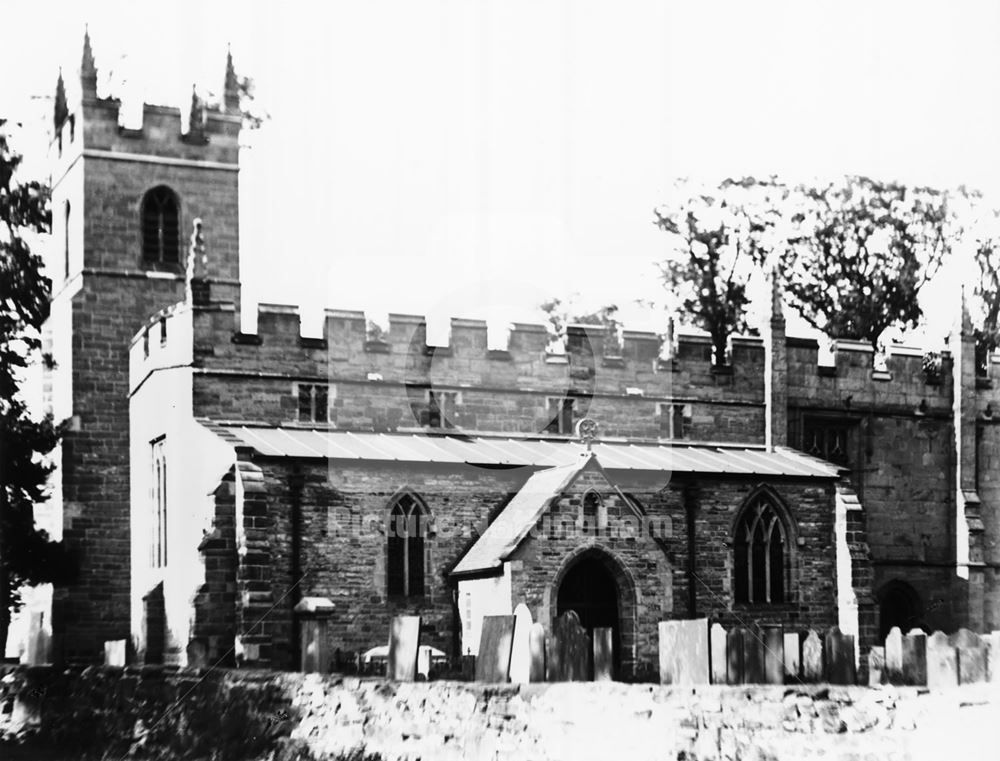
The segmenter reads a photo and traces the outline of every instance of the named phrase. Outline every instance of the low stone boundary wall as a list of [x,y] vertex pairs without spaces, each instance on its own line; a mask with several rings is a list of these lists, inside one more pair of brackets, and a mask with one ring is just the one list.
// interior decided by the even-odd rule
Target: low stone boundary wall
[[621,758],[636,761],[647,759],[940,759],[965,751],[962,759],[995,758],[995,734],[1000,718],[1000,692],[995,685],[971,685],[933,692],[916,688],[825,686],[667,686],[608,682],[513,685],[490,685],[455,682],[404,683],[330,675],[219,670],[205,673],[157,668],[91,668],[81,671],[19,667],[0,676],[0,743],[0,756],[15,738],[31,740],[31,749],[74,751],[70,757],[140,758],[299,759],[432,759],[436,761],[509,758],[543,761]]

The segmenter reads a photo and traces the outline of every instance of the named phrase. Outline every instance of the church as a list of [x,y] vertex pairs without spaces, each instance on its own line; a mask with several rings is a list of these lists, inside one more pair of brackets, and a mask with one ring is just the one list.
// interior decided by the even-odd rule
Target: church
[[254,333],[241,326],[238,198],[240,110],[236,74],[229,58],[221,104],[194,104],[186,133],[177,108],[145,105],[141,129],[119,126],[119,100],[98,97],[96,58],[86,38],[78,81],[57,84],[51,177],[54,228],[47,262],[55,280],[46,340],[57,364],[46,379],[47,408],[72,424],[61,449],[53,498],[39,519],[80,556],[80,574],[74,584],[37,591],[30,605],[32,628],[52,637],[47,657],[57,662],[98,662],[105,641],[126,639],[133,662],[187,664],[191,661],[297,669],[306,602],[320,599],[329,616],[329,647],[346,659],[384,643],[393,615],[420,614],[423,640],[453,658],[478,652],[481,619],[524,603],[546,627],[563,611],[575,610],[584,626],[612,628],[616,676],[626,680],[653,678],[657,660],[657,623],[669,619],[705,617],[730,625],[820,629],[834,625],[858,636],[862,655],[891,627],[1000,629],[999,411],[1000,357],[981,368],[966,318],[942,355],[894,346],[885,370],[874,370],[870,346],[837,340],[832,365],[820,364],[817,341],[787,336],[777,289],[766,337],[732,337],[727,364],[713,363],[709,338],[681,332],[664,346],[654,333],[571,324],[563,352],[553,353],[543,325],[513,323],[505,350],[488,348],[485,321],[454,317],[447,346],[428,345],[423,316],[391,313],[385,335],[370,335],[363,312],[327,309],[322,337],[302,336],[296,307],[261,303]]

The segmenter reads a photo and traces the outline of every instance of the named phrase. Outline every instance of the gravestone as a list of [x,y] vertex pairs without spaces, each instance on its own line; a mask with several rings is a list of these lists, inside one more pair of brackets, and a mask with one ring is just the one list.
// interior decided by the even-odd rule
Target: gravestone
[[780,626],[768,626],[763,629],[762,635],[764,650],[764,681],[768,684],[784,684],[784,642],[783,631]]
[[686,620],[660,621],[659,628],[660,679],[662,684],[710,684],[709,634],[708,618]]
[[104,645],[105,655],[105,665],[110,666],[126,666],[126,640],[121,639],[119,640],[113,640],[105,641]]
[[203,641],[196,639],[192,639],[188,644],[186,648],[187,664],[187,668],[198,669],[209,667],[207,648]]
[[725,629],[719,623],[711,625],[710,634],[711,678],[712,684],[727,684],[727,649],[726,645],[727,637]]
[[884,651],[885,679],[888,684],[897,685],[903,685],[903,635],[899,627],[892,627],[886,637]]
[[927,636],[921,629],[912,629],[902,640],[902,677],[901,684],[909,686],[923,686],[927,684]]
[[391,621],[387,664],[386,671],[387,678],[399,681],[414,681],[416,677],[421,620],[420,616],[396,616]]
[[515,617],[511,615],[492,615],[483,617],[479,649],[476,664],[476,681],[490,683],[507,682],[509,677],[515,622]]
[[514,610],[514,627],[510,661],[509,677],[512,683],[525,684],[530,681],[531,660],[530,645],[531,630],[533,623],[530,611],[524,603],[519,603]]
[[612,628],[606,627],[598,627],[593,630],[593,649],[594,681],[611,681],[613,677],[613,651]]
[[802,645],[802,679],[806,682],[817,682],[822,679],[823,671],[823,650],[821,641],[817,633],[810,629]]
[[742,627],[735,627],[728,632],[726,641],[727,655],[727,683],[731,685],[745,684],[744,646],[744,640],[749,634],[747,630]]
[[984,641],[986,648],[986,677],[988,681],[994,684],[1000,683],[1000,631],[996,630],[983,636]]
[[926,641],[926,653],[927,687],[933,689],[937,689],[958,686],[958,654],[956,648],[950,644],[948,636],[939,631],[933,633]]
[[765,680],[764,664],[765,654],[765,644],[761,633],[752,629],[745,631],[743,639],[743,682],[749,684],[763,684]]
[[825,649],[826,681],[832,684],[845,685],[851,685],[856,684],[855,636],[842,633],[838,626],[833,626],[828,631],[825,637]]
[[549,681],[588,681],[590,676],[590,661],[591,639],[586,630],[580,625],[578,616],[575,611],[570,610],[557,617],[553,624],[551,636],[546,647],[547,669]]
[[783,656],[784,658],[783,669],[785,681],[789,683],[793,683],[798,681],[800,677],[801,663],[801,636],[799,632],[788,632],[783,635]]
[[300,670],[305,673],[326,673],[330,672],[331,654],[329,636],[330,619],[334,612],[334,603],[325,597],[304,597],[294,606],[293,611],[300,622]]
[[544,682],[546,678],[546,640],[544,626],[536,622],[529,629],[529,648],[530,656],[529,681],[533,683]]
[[965,628],[960,628],[957,632],[949,637],[949,643],[956,648],[958,660],[958,672],[959,684],[968,684],[986,681],[987,676],[986,653],[986,645],[982,638],[978,635]]
[[883,682],[885,667],[885,647],[874,646],[869,650],[868,659],[868,668],[869,686],[880,686]]

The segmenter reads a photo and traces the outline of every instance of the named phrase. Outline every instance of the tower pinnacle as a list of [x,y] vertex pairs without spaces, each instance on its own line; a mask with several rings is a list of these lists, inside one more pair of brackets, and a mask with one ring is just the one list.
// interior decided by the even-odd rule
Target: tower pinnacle
[[67,116],[68,116],[68,109],[64,84],[61,68],[60,68],[56,86],[56,91],[54,101],[54,110],[53,114],[55,130],[58,132]]
[[239,113],[239,82],[234,68],[231,50],[227,48],[227,57],[224,90],[224,111],[227,113]]
[[80,74],[82,93],[85,98],[89,97],[96,98],[97,71],[89,34],[89,28],[85,28],[85,32]]

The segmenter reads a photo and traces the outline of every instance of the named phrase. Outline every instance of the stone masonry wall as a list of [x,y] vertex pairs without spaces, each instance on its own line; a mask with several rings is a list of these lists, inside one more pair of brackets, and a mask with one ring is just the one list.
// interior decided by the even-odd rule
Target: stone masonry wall
[[912,761],[950,757],[987,758],[994,748],[998,694],[984,685],[972,685],[931,694],[911,688],[779,687],[716,687],[678,688],[605,682],[526,685],[487,685],[452,682],[392,683],[383,680],[243,671],[176,672],[159,668],[92,668],[83,672],[36,668],[11,672],[0,678],[0,749],[13,755],[19,747],[31,757],[54,757],[61,750],[69,757],[194,758],[307,760],[359,758],[382,761],[418,758],[491,760],[502,758],[585,761],[610,758],[711,760],[896,759]]

